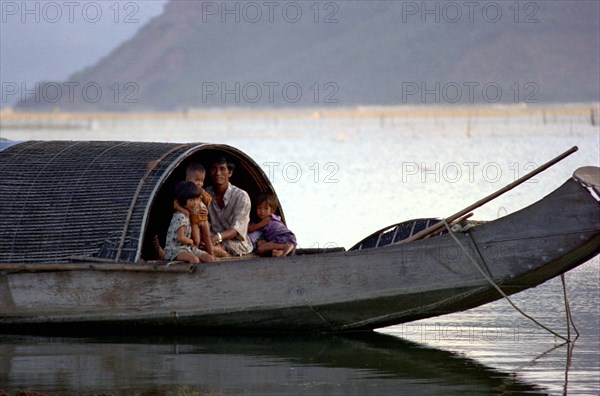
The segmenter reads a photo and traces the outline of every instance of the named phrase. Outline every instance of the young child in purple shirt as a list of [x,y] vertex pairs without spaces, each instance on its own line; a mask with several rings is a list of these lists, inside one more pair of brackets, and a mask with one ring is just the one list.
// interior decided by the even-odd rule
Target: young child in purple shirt
[[297,246],[296,237],[281,220],[280,216],[276,215],[277,205],[277,200],[273,194],[261,194],[256,201],[256,215],[260,221],[256,223],[251,222],[248,227],[249,236],[255,246],[257,253],[261,255],[286,256],[292,253]]

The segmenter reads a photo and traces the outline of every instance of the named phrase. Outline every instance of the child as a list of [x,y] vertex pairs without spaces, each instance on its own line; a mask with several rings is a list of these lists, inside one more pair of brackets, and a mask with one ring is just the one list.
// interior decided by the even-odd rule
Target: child
[[259,219],[259,223],[250,223],[248,228],[249,236],[256,245],[256,249],[257,253],[262,255],[270,253],[273,256],[286,256],[293,252],[297,244],[295,235],[286,226],[281,220],[280,216],[273,214],[277,209],[277,201],[274,195],[268,194],[261,194],[256,201],[256,214]]
[[199,209],[202,209],[207,213],[207,208],[213,198],[203,189],[206,172],[203,166],[195,162],[190,162],[186,168],[186,181],[190,181],[196,184],[200,192],[200,204],[198,210],[192,213],[187,210],[179,204],[176,199],[174,203],[174,209],[189,217],[192,225],[192,238],[195,246],[201,246],[211,255],[219,257],[224,257],[228,254],[221,248],[213,245],[211,241],[210,227],[207,215],[200,215]]
[[[175,211],[172,218],[167,234],[165,250],[165,259],[170,260],[186,261],[190,263],[207,262],[211,262],[215,261],[214,256],[198,248],[191,237],[191,233],[192,229],[189,216],[180,211]],[[175,196],[179,205],[189,213],[193,213],[199,209],[200,201],[200,190],[194,182],[188,181],[182,181],[177,184],[175,188]]]

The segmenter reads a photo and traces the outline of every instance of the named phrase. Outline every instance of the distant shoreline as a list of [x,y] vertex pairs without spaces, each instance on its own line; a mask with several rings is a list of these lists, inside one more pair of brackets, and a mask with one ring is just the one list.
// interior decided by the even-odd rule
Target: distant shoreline
[[562,116],[569,116],[590,117],[590,122],[594,125],[598,125],[600,103],[565,103],[563,104],[541,104],[529,105],[525,104],[456,106],[442,105],[400,106],[360,106],[345,108],[296,108],[268,109],[256,108],[252,109],[230,108],[192,109],[183,111],[155,112],[63,112],[59,110],[52,112],[23,112],[8,108],[0,110],[0,122],[33,120],[70,121],[117,120],[192,119],[285,119],[292,118],[309,119],[370,118],[376,119],[385,118],[441,118],[470,117],[543,116],[553,117]]

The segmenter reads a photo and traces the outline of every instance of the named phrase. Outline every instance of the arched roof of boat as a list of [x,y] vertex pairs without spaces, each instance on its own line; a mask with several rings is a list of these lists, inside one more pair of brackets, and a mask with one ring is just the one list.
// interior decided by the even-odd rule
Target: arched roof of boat
[[274,193],[274,189],[262,169],[248,156],[234,147],[219,144],[197,143],[182,144],[112,141],[28,141],[15,144],[3,142],[0,153],[0,263],[65,262],[87,260],[125,262],[136,262],[145,257],[154,235],[164,238],[172,214],[174,185],[185,178],[185,167],[191,160],[208,166],[210,158],[216,155],[225,155],[237,164],[231,182],[245,190],[253,197],[262,192]]

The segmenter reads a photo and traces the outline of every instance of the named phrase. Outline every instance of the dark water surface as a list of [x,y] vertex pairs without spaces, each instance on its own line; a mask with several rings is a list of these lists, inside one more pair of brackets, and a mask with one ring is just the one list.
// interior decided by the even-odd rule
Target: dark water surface
[[[334,336],[286,336],[110,337],[65,337],[0,335],[0,389],[12,396],[23,389],[50,395],[345,395],[479,394],[599,394],[599,373],[598,282],[599,264],[596,260],[568,273],[567,278],[574,318],[582,336],[570,347],[531,323],[501,301],[461,313],[386,328],[376,332]],[[542,286],[519,294],[513,300],[561,335],[566,333],[561,283],[557,278]]]
[[100,394],[125,395],[340,395],[439,393],[499,393],[544,392],[543,388],[527,382],[512,374],[502,372],[456,353],[428,347],[383,334],[371,333],[356,336],[304,338],[249,338],[245,337],[211,338],[79,339],[30,337],[2,337],[1,381],[9,394],[21,389],[29,389],[49,394],[71,395]]

